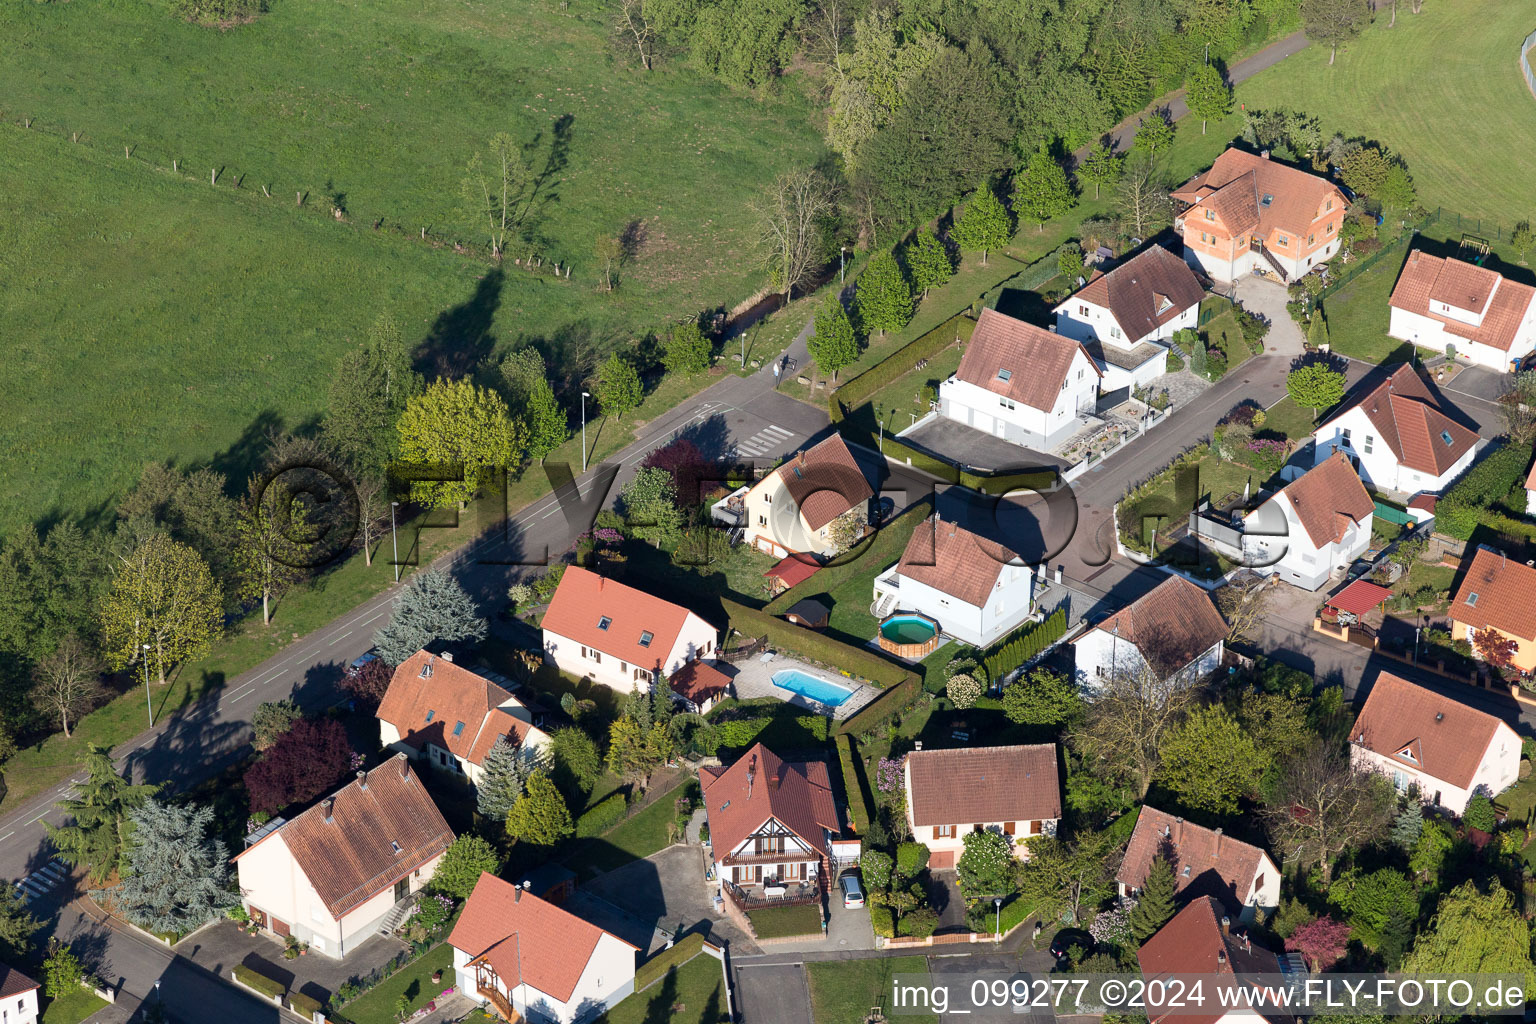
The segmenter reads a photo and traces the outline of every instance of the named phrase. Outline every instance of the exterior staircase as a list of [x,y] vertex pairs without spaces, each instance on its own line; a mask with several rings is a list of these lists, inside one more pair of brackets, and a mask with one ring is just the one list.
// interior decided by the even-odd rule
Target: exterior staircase
[[382,935],[391,935],[417,910],[417,899],[419,894],[414,893],[394,905],[378,926],[378,933]]
[[1267,248],[1259,247],[1258,250],[1276,274],[1282,284],[1289,284],[1289,279],[1287,273],[1279,262]]
[[871,613],[874,618],[881,620],[889,613],[896,602],[898,595],[892,591],[884,592],[880,599],[871,604]]

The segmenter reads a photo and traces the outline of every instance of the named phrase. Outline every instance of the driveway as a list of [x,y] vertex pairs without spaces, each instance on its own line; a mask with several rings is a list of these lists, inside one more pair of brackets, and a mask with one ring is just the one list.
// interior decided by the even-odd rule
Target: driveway
[[737,1005],[746,1024],[813,1024],[807,974],[802,963],[769,965],[735,965]]
[[989,984],[996,981],[1013,982],[1043,976],[1052,970],[1054,963],[1047,953],[1028,950],[1019,954],[1001,953],[978,953],[970,955],[929,955],[927,968],[937,981],[943,979],[949,991],[951,1008],[969,1008],[964,1020],[969,1024],[1053,1024],[1056,1015],[1048,1007],[1015,1013],[1011,1004],[1000,1007],[972,1006],[969,1001],[974,980],[983,980]]
[[1305,339],[1300,329],[1286,309],[1288,293],[1285,287],[1274,281],[1250,275],[1234,282],[1233,291],[1238,301],[1250,312],[1260,314],[1269,321],[1271,328],[1265,339],[1265,352],[1298,357],[1305,353]]
[[961,933],[970,931],[966,921],[966,907],[958,883],[957,871],[929,871],[930,883],[929,888],[930,904],[939,914],[939,924],[935,934]]
[[233,920],[219,921],[184,938],[174,948],[175,952],[217,976],[227,978],[232,967],[244,964],[287,985],[290,991],[299,991],[323,1002],[350,978],[366,974],[383,965],[408,948],[405,943],[392,937],[374,934],[341,961],[315,952],[290,960],[283,958],[283,943],[266,934],[251,935],[241,930]]
[[941,415],[898,438],[901,442],[929,453],[948,462],[985,471],[1005,470],[1016,471],[1050,467],[1065,470],[1069,464],[1053,455],[1014,444]]
[[581,886],[576,895],[601,901],[606,907],[578,901],[571,906],[575,913],[582,906],[592,907],[594,914],[606,914],[620,936],[644,949],[654,945],[657,930],[667,935],[685,931],[701,931],[715,944],[728,945],[733,954],[740,950],[755,951],[756,947],[744,933],[713,907],[714,884],[705,882],[705,864],[702,846],[675,845],[644,859],[603,874]]
[[1441,386],[1441,390],[1490,402],[1496,402],[1508,390],[1511,375],[1482,366],[1470,366],[1464,368],[1449,382]]

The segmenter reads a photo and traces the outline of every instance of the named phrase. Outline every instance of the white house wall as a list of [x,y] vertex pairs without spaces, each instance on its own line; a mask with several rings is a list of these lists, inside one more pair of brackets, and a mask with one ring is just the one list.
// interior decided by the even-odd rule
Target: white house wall
[[1129,349],[1142,342],[1155,342],[1170,339],[1176,331],[1183,329],[1196,329],[1198,325],[1198,303],[1183,310],[1174,318],[1136,339],[1127,339],[1118,322],[1107,308],[1073,296],[1059,304],[1055,311],[1058,333],[1076,340],[1096,340],[1114,347]]
[[[1092,687],[1099,687],[1105,679],[1113,678],[1117,670],[1129,676],[1141,672],[1146,663],[1140,651],[1128,640],[1101,629],[1093,629],[1074,643],[1077,676],[1080,683]],[[1189,685],[1204,679],[1219,668],[1224,650],[1224,641],[1219,641],[1168,679],[1178,685]]]
[[1423,769],[1351,742],[1351,759],[1354,764],[1382,772],[1402,792],[1412,785],[1417,785],[1422,799],[1446,808],[1459,815],[1464,812],[1473,794],[1482,786],[1494,797],[1517,781],[1521,749],[1521,739],[1509,726],[1501,723],[1485,751],[1469,787],[1461,787],[1437,778]]
[[[635,679],[635,669],[654,670],[655,663],[643,666],[597,650],[547,629],[543,629],[543,642],[546,655],[562,671],[577,677],[588,677],[619,692],[650,692],[650,679]],[[687,618],[676,642],[661,658],[661,672],[668,677],[693,657],[706,657],[714,652],[715,630],[703,619],[690,613]]]
[[[1360,477],[1369,487],[1411,495],[1421,492],[1440,493],[1471,464],[1479,447],[1475,445],[1442,474],[1435,475],[1399,465],[1397,459],[1363,410],[1356,405],[1318,430],[1315,435],[1315,464],[1320,464],[1339,449],[1356,459]],[[1364,452],[1366,437],[1372,438],[1371,453]],[[1342,439],[1345,428],[1351,432],[1349,442]]]
[[940,406],[942,415],[1017,444],[1050,447],[1067,439],[1077,428],[1076,416],[1080,412],[1094,412],[1100,378],[1080,348],[1075,353],[1067,373],[1067,387],[1060,391],[1052,409],[1046,412],[1013,400],[1010,409],[997,393],[969,382],[952,378],[940,384]]
[[[994,587],[985,608],[970,604],[910,577],[898,575],[899,587],[893,591],[895,598],[891,610],[922,613],[936,620],[943,632],[963,642],[982,647],[989,646],[1025,621],[1033,611],[1033,572],[1029,567],[1008,565],[1001,570],[1002,587]],[[884,592],[877,586],[875,596],[876,602]]]
[[1245,521],[1244,553],[1245,563],[1261,574],[1276,575],[1285,582],[1313,592],[1326,583],[1336,568],[1349,565],[1369,547],[1370,539],[1369,521],[1351,524],[1341,542],[1317,546],[1301,522],[1286,493],[1282,492],[1263,505]]

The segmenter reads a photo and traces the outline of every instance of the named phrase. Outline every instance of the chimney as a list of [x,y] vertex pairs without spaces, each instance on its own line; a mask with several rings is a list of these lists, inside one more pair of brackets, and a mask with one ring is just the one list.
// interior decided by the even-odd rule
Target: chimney
[[923,743],[920,739],[914,742],[914,751],[919,752],[923,751]]
[[1219,859],[1221,852],[1223,840],[1223,829],[1218,827],[1215,831],[1215,846],[1213,855],[1213,859]]
[[520,902],[520,898],[522,893],[522,887],[518,884],[514,884],[513,888],[514,890],[514,903]]
[[402,779],[410,780],[411,775],[411,770],[409,760],[401,754],[400,759],[400,767]]
[[1223,915],[1220,920],[1220,926],[1221,932],[1224,936],[1229,933],[1230,925],[1230,917]]
[[359,785],[360,791],[367,791],[367,772],[364,770],[358,770],[356,775]]
[[1270,151],[1266,149],[1261,151],[1260,155],[1262,159],[1266,160],[1270,160]]
[[334,797],[327,797],[322,804],[325,824],[329,824],[333,823],[333,813],[335,800]]
[[751,798],[753,786],[755,778],[756,757],[755,753],[750,760],[747,775],[747,799]]
[[805,463],[805,450],[801,449],[797,454],[797,460],[799,464],[803,466]]
[[453,663],[453,657],[452,653],[448,651],[444,651],[441,655],[442,660],[447,663]]
[[1182,843],[1182,833],[1184,822],[1184,818],[1180,817],[1175,819],[1174,842],[1177,845]]
[[1226,964],[1227,960],[1226,952],[1224,948],[1222,948],[1217,950],[1217,963],[1221,965]]

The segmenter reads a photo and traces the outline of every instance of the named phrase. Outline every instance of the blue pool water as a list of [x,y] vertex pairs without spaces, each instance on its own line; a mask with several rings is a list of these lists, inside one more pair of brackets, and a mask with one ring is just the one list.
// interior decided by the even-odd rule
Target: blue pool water
[[820,679],[795,669],[788,669],[773,673],[772,680],[775,685],[830,707],[835,707],[846,701],[853,694],[851,689]]

